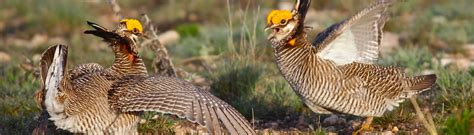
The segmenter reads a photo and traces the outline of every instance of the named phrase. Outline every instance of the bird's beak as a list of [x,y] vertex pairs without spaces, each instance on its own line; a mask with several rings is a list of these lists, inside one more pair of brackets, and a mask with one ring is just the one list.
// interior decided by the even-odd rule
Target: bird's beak
[[276,25],[268,24],[267,24],[264,30],[265,31],[267,31],[276,27]]
[[267,30],[271,29],[271,24],[267,24],[265,28],[264,27],[264,31],[269,31]]

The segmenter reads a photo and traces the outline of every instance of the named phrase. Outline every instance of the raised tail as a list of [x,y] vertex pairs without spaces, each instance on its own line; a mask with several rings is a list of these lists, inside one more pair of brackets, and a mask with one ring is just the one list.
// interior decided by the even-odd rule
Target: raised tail
[[412,96],[413,95],[420,93],[429,89],[436,83],[437,76],[435,74],[431,74],[429,75],[423,75],[414,77],[406,80],[407,83],[409,87],[408,90],[404,91],[403,95],[401,96],[404,98],[408,98]]
[[[55,57],[63,57],[60,59],[63,59],[62,63],[59,65],[65,68],[66,67],[67,59],[67,46],[63,45],[56,45],[50,47],[45,51],[44,51],[40,60],[40,72],[41,82],[40,87],[36,92],[34,97],[37,104],[41,109],[44,109],[44,105],[45,91],[47,79],[48,71],[50,68],[52,64]],[[56,51],[59,51],[57,56],[55,56]],[[63,69],[62,73],[65,74],[65,69]]]
[[414,83],[413,84],[410,88],[411,90],[415,90],[421,92],[426,90],[432,87],[435,83],[437,78],[435,74],[429,74],[431,75],[427,75],[417,76],[411,79]]
[[[41,110],[40,117],[37,118],[35,122],[35,127],[32,134],[39,135],[45,134],[47,127],[49,115],[48,115],[45,103],[46,95],[47,91],[46,90],[49,82],[51,82],[47,80],[50,79],[53,75],[48,76],[48,74],[53,72],[53,70],[49,71],[51,67],[56,68],[57,67],[63,67],[62,71],[58,70],[64,75],[66,69],[65,68],[67,61],[67,46],[63,45],[56,45],[48,48],[42,55],[40,62],[40,77],[41,82],[40,87],[35,93],[34,98],[38,106]],[[60,59],[61,61],[60,62],[56,62],[55,59]],[[62,76],[57,76],[56,78],[60,80]],[[54,64],[54,67],[52,65]]]

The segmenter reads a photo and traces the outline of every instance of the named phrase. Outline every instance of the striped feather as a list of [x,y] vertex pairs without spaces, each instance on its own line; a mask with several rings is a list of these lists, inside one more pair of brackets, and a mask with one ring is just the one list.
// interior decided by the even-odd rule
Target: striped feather
[[362,11],[342,22],[333,25],[318,35],[312,44],[306,39],[307,35],[304,31],[294,32],[297,35],[289,35],[296,39],[295,45],[288,45],[285,41],[269,38],[275,51],[276,61],[280,71],[293,89],[312,110],[318,113],[330,113],[334,112],[350,114],[360,116],[381,116],[385,111],[394,109],[408,94],[418,94],[410,90],[414,89],[420,91],[430,88],[437,78],[433,75],[412,78],[406,76],[401,69],[392,66],[386,67],[375,65],[374,64],[378,57],[378,49],[382,36],[382,28],[387,18],[385,10],[393,1],[386,2],[382,1]]
[[176,115],[180,117],[199,124],[206,127],[212,133],[221,134],[220,128],[225,128],[230,134],[254,134],[253,129],[246,119],[231,106],[204,90],[198,88],[189,82],[175,78],[167,77],[139,77],[129,76],[129,77],[115,83],[109,93],[110,100],[109,100],[112,107],[122,112],[147,111],[154,111],[162,113]]
[[348,64],[354,62],[372,64],[378,59],[379,48],[382,37],[382,29],[387,18],[386,8],[393,3],[390,2],[381,2],[363,10],[351,17],[339,23],[334,24],[324,31],[317,35],[312,44],[318,48],[318,54],[321,58],[330,60],[334,62],[338,65]]

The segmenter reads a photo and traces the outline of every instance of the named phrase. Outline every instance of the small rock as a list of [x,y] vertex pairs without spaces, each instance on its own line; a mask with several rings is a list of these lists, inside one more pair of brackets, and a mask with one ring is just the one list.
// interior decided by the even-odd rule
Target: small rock
[[445,24],[447,21],[446,17],[442,16],[436,16],[432,18],[432,22],[434,23],[441,24]]
[[158,34],[158,39],[162,45],[167,45],[178,42],[178,41],[180,38],[180,37],[179,33],[173,30],[169,30],[171,31],[167,31],[159,35]]
[[331,126],[338,125],[342,125],[346,123],[346,120],[342,118],[340,118],[336,115],[331,115],[331,116],[323,120],[323,125]]
[[466,44],[468,45],[464,45],[463,47],[466,52],[468,55],[470,60],[474,60],[474,44]]
[[0,63],[8,63],[12,60],[11,59],[10,55],[4,52],[0,52]]
[[361,126],[361,121],[350,120],[349,122],[353,129],[354,128]]
[[141,124],[143,124],[147,122],[146,119],[142,119],[138,122]]
[[51,37],[53,38],[49,38],[48,41],[49,44],[66,44],[67,42],[64,38],[60,37]]
[[459,69],[463,70],[467,70],[469,67],[474,66],[474,62],[473,62],[467,58],[461,57],[445,57],[440,60],[440,64],[443,66],[454,66],[458,68]]
[[381,133],[383,134],[381,135],[393,135],[395,134],[390,131],[385,131]]
[[204,85],[208,84],[206,79],[204,77],[198,76],[194,76],[194,78],[192,80],[193,83],[196,84]]
[[28,41],[23,39],[12,38],[7,40],[10,40],[11,44],[15,45],[13,46],[22,47],[29,47],[27,46],[31,43]]
[[397,126],[393,127],[391,131],[395,133],[396,133],[400,130],[396,127]]
[[159,115],[155,115],[150,119],[155,119],[155,120],[159,118]]
[[46,43],[47,40],[48,42],[48,36],[44,34],[35,34],[37,35],[33,35],[35,36],[31,39],[30,44],[32,47],[33,48],[34,48],[41,44]]
[[330,126],[325,128],[324,127],[325,131],[330,132],[336,132],[336,128],[334,126]]
[[34,63],[39,63],[39,62],[41,59],[41,55],[39,54],[35,54],[34,56],[33,54],[32,61]]

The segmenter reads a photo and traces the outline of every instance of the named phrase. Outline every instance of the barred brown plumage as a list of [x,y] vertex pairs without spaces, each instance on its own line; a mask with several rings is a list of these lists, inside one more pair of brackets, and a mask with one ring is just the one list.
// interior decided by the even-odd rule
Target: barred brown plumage
[[[379,66],[374,63],[378,58],[379,48],[382,38],[382,29],[387,17],[387,7],[391,5],[394,1],[381,1],[363,10],[351,17],[339,23],[333,25],[317,35],[312,43],[308,41],[304,24],[304,18],[309,7],[310,0],[297,0],[294,9],[290,11],[275,10],[269,14],[267,28],[274,30],[268,37],[275,52],[276,61],[280,71],[293,89],[308,106],[315,112],[324,114],[337,112],[369,117],[367,121],[371,121],[373,116],[382,116],[385,111],[394,109],[404,99],[428,89],[436,82],[436,75],[426,75],[414,77],[408,77],[401,69],[392,66],[388,67]],[[288,16],[289,12],[293,16]]]
[[[231,106],[206,91],[199,88],[188,82],[176,78],[157,76],[149,78],[145,65],[137,52],[135,35],[139,34],[136,30],[132,31],[133,27],[127,27],[127,22],[121,23],[116,31],[109,31],[103,27],[94,23],[88,22],[96,30],[87,30],[85,34],[92,34],[101,37],[109,43],[115,55],[115,60],[110,68],[103,68],[97,64],[86,64],[78,66],[65,73],[58,89],[47,90],[42,87],[36,94],[35,99],[49,114],[57,127],[75,133],[98,134],[137,134],[138,121],[140,112],[147,111],[153,111],[175,115],[207,127],[210,133],[220,134],[225,132],[220,129],[224,129],[231,134],[254,134],[255,132],[246,119]],[[63,45],[57,45],[46,50],[42,57],[41,70],[42,79],[45,80],[52,73],[48,70],[58,49],[67,55],[67,47]],[[48,83],[43,80],[43,86]],[[65,69],[66,62],[63,65]]]

